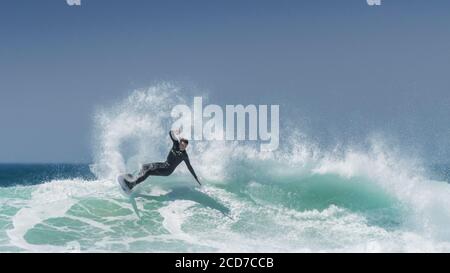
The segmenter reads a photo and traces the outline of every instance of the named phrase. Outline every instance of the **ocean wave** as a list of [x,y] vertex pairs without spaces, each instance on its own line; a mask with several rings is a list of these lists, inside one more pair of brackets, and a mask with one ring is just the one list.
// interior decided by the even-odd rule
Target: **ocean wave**
[[205,186],[199,188],[184,166],[180,166],[171,177],[153,177],[138,187],[138,191],[129,201],[120,195],[114,178],[120,173],[137,171],[142,163],[164,160],[169,147],[170,109],[177,104],[186,102],[181,88],[165,83],[143,90],[136,90],[128,97],[112,106],[99,109],[95,117],[95,133],[94,163],[90,166],[97,179],[56,179],[37,185],[0,188],[0,200],[3,205],[0,210],[0,251],[66,252],[70,251],[165,252],[179,251],[218,252],[404,252],[430,251],[448,252],[450,248],[450,233],[447,227],[450,221],[450,186],[447,182],[429,179],[422,163],[401,153],[398,148],[390,146],[380,137],[369,137],[364,149],[349,147],[323,151],[301,134],[301,128],[286,128],[281,131],[280,149],[273,152],[261,152],[256,145],[232,141],[191,142],[189,149],[191,161]]

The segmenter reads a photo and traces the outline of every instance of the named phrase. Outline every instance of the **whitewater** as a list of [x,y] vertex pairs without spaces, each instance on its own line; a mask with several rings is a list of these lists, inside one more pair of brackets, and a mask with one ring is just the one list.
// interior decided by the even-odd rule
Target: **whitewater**
[[138,171],[141,164],[164,160],[171,145],[168,135],[172,120],[169,113],[176,104],[189,104],[189,98],[175,85],[164,83],[134,91],[123,99],[97,109],[94,118],[93,162],[89,167],[95,178],[90,179],[75,175],[69,178],[45,180],[33,185],[16,184],[0,187],[0,252],[450,252],[450,184],[431,177],[420,159],[404,156],[400,150],[386,143],[382,137],[369,136],[365,148],[348,146],[324,150],[302,133],[301,128],[281,128],[279,149],[272,152],[260,152],[258,144],[233,141],[191,141],[188,150],[190,160],[204,186],[199,187],[182,163],[171,177],[152,177],[137,187],[137,191],[130,199],[122,196],[114,177],[121,173]]

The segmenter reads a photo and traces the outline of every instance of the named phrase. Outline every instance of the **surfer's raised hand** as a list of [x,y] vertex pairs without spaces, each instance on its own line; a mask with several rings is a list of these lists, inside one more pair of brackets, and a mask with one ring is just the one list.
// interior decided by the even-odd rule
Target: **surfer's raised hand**
[[181,126],[180,128],[172,130],[174,133],[174,134],[179,135],[181,133],[182,129]]

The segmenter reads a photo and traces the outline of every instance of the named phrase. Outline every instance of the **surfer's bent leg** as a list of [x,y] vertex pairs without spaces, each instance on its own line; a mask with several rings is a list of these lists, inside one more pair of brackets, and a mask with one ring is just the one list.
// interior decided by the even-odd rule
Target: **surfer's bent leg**
[[158,176],[166,176],[170,175],[171,171],[170,166],[167,162],[157,162],[155,163],[151,163],[143,165],[141,170],[138,176],[134,182],[135,186],[136,185],[146,180],[149,176],[153,175]]

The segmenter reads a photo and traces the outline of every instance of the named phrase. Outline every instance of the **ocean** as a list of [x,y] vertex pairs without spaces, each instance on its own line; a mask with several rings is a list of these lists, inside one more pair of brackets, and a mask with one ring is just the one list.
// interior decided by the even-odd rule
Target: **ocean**
[[138,90],[114,106],[100,109],[95,116],[93,158],[92,164],[0,164],[0,252],[450,252],[450,164],[427,164],[422,160],[405,155],[379,138],[369,139],[365,148],[345,147],[339,149],[323,150],[300,134],[287,137],[276,152],[261,152],[254,145],[235,142],[191,142],[188,150],[192,164],[204,185],[200,188],[182,163],[170,177],[151,177],[137,188],[135,193],[129,198],[122,195],[114,178],[122,172],[137,172],[141,164],[164,160],[170,148],[168,130],[170,107],[184,99],[170,86],[159,86],[144,90]]

